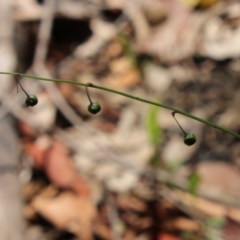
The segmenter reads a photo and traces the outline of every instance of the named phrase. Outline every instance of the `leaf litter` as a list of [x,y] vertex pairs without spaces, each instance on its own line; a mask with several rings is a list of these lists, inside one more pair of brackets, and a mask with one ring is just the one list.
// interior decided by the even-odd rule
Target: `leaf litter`
[[[181,121],[186,130],[193,130],[199,135],[197,144],[191,149],[185,148],[181,140],[182,134],[175,125],[170,112],[161,109],[153,114],[146,105],[116,95],[95,90],[91,92],[91,98],[102,103],[102,111],[94,118],[86,111],[88,102],[84,89],[58,83],[55,90],[64,97],[65,105],[53,107],[51,100],[46,100],[45,114],[36,107],[34,115],[40,114],[41,118],[29,121],[18,120],[25,157],[24,161],[30,162],[31,180],[23,185],[26,201],[27,232],[35,226],[40,226],[42,233],[36,231],[30,239],[36,238],[50,228],[56,230],[49,239],[59,239],[67,233],[72,233],[66,239],[148,239],[211,239],[238,239],[237,231],[229,231],[240,225],[239,210],[239,159],[238,142],[225,134],[195,123],[188,119]],[[69,35],[53,28],[45,64],[52,76],[77,81],[90,82],[128,92],[134,95],[156,100],[201,116],[215,122],[219,122],[238,132],[239,128],[237,113],[237,96],[239,91],[236,67],[239,55],[237,40],[239,28],[238,1],[198,1],[193,5],[186,1],[118,1],[108,0],[104,6],[98,1],[59,1],[54,18],[55,22],[60,17],[57,12],[72,20],[63,24],[78,24]],[[44,4],[37,4],[32,1],[25,2],[13,1],[17,7],[14,11],[14,18],[22,28],[19,35],[24,36],[23,30],[36,34],[39,30],[32,22],[33,18],[32,12],[36,13],[34,17],[39,20],[41,16],[40,11],[44,11]],[[201,177],[194,196],[188,192],[188,178],[191,173],[196,173]],[[83,21],[86,16],[90,31],[90,36],[81,31],[86,25]],[[27,47],[32,40],[25,36],[22,43]],[[151,165],[150,161],[154,157],[160,165]],[[124,45],[120,40],[121,32],[126,36]],[[220,219],[221,224],[211,224],[214,218]],[[22,69],[30,63],[21,62],[18,67]],[[24,55],[34,54],[25,47]],[[74,39],[79,30],[82,40]],[[71,114],[67,115],[65,109],[72,110]],[[43,94],[49,94],[45,87]],[[146,119],[151,126],[146,127]],[[175,164],[174,170],[168,170]],[[29,188],[35,184],[36,188]]]

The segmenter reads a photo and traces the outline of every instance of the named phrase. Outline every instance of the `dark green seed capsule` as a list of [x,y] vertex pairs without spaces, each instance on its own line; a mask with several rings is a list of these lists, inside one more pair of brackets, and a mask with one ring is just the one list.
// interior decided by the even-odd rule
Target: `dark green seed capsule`
[[184,143],[189,146],[190,146],[196,143],[196,139],[197,141],[195,134],[191,133],[187,134],[186,135],[184,138]]
[[100,112],[101,108],[101,105],[97,102],[92,102],[88,107],[88,111],[93,114],[98,114],[96,113]]
[[32,107],[36,105],[37,105],[38,101],[38,97],[37,99],[36,95],[31,95],[29,96],[28,96],[25,102],[25,103],[27,107],[31,106]]

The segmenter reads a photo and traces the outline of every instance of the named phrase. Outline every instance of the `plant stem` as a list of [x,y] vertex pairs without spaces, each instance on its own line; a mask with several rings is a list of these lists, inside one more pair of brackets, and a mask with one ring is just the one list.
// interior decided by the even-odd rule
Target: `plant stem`
[[[19,84],[21,88],[28,98],[29,98],[29,95],[22,86],[19,80],[19,76],[21,75],[17,74],[15,75],[15,79],[17,83],[18,84]],[[17,86],[18,86],[18,85],[17,84]]]
[[183,128],[181,126],[178,121],[175,117],[175,112],[172,112],[172,115],[177,124],[182,131],[185,137],[186,135],[187,137],[187,134]]
[[16,74],[22,77],[31,78],[37,80],[48,81],[53,82],[66,83],[71,84],[98,89],[109,92],[124,96],[128,98],[129,98],[149,104],[164,108],[187,117],[195,120],[212,127],[222,131],[236,137],[236,138],[240,139],[240,135],[230,130],[213,123],[209,121],[205,120],[193,115],[166,105],[155,102],[135,96],[134,96],[130,94],[112,89],[104,87],[90,83],[83,83],[72,81],[59,79],[49,78],[45,78],[28,75],[19,73],[11,72],[0,72],[0,74],[2,74],[16,76]]
[[[86,86],[86,90],[87,96],[89,100],[90,104],[92,104],[92,103],[88,90],[88,86]],[[89,84],[89,83],[87,84],[91,86],[93,84]]]

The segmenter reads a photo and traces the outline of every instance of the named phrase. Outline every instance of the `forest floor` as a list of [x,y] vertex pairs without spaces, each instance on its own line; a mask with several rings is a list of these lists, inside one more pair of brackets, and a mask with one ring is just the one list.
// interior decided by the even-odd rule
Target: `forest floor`
[[[197,142],[191,146],[186,146],[183,141],[183,133],[172,116],[171,111],[98,89],[88,88],[91,99],[101,104],[101,110],[96,116],[88,112],[89,101],[85,87],[64,83],[58,83],[22,78],[21,83],[27,92],[38,96],[39,102],[34,108],[24,106],[24,93],[19,90],[17,96],[23,100],[19,104],[20,110],[10,109],[16,120],[22,147],[20,179],[24,198],[25,240],[72,240],[76,239],[87,240],[95,239],[104,240],[238,240],[240,233],[240,143],[236,137],[176,113],[176,118],[186,132],[196,134]],[[167,105],[220,125],[240,134],[240,9],[240,2],[225,0],[220,1],[208,0],[191,1],[185,0],[122,0],[88,1],[54,0],[36,1],[32,0],[20,1],[15,0],[14,17],[16,24],[16,40],[17,72],[45,78],[54,78],[99,85]]]

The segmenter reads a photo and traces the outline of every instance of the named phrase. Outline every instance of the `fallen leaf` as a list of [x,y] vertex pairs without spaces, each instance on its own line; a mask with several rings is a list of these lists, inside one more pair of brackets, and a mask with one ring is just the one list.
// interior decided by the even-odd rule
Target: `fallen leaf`
[[226,239],[230,240],[234,240],[239,238],[240,232],[240,227],[239,223],[236,222],[230,219],[228,219],[227,218],[226,223],[223,229],[223,237],[224,235]]
[[21,121],[18,121],[18,126],[19,130],[23,136],[24,137],[34,137],[38,134],[37,133],[36,129],[35,129],[27,123],[23,121],[19,120]]
[[64,144],[56,140],[54,140],[52,146],[47,151],[47,155],[44,164],[44,168],[47,175],[51,181],[59,187],[71,189],[82,196],[89,197],[90,195],[90,191],[86,183],[79,175],[79,174],[75,168],[68,153],[68,151]]
[[68,231],[75,234],[82,240],[89,240],[93,239],[92,232],[93,234],[93,222],[96,215],[96,211],[95,207],[92,202],[85,198],[82,198],[75,194],[71,192],[65,192],[60,194],[55,197],[48,197],[39,195],[32,201],[31,205],[35,210],[53,224],[60,229]]
[[40,136],[36,141],[32,143],[33,142],[28,143],[24,146],[27,153],[29,155],[32,157],[35,167],[39,169],[43,169],[46,156],[47,149],[48,149],[51,143],[51,139],[47,136]]
[[162,233],[158,236],[158,240],[180,240],[180,238],[176,237],[173,235],[166,233]]
[[138,83],[139,83],[140,78],[140,74],[139,73],[136,69],[132,68],[130,69],[129,69],[123,73],[119,74],[112,74],[107,77],[105,81],[105,84],[110,87],[118,89],[119,88],[130,88],[134,86]]
[[26,146],[26,150],[32,157],[37,168],[44,170],[47,176],[53,184],[61,188],[70,189],[76,193],[87,198],[91,197],[90,196],[90,192],[89,188],[86,183],[80,176],[73,164],[71,158],[68,153],[68,151],[64,144],[57,140],[53,140],[50,147],[49,146],[50,143],[44,143],[44,138],[35,142],[35,144],[31,144]]
[[201,228],[200,227],[199,223],[194,220],[186,218],[180,217],[179,218],[173,219],[166,222],[165,222],[163,226],[164,228],[165,229],[173,231],[179,230],[183,231],[197,231]]
[[199,164],[197,168],[197,172],[201,179],[201,183],[199,188],[199,192],[206,196],[216,200],[222,201],[230,204],[234,202],[239,201],[240,197],[239,188],[240,190],[240,177],[238,169],[230,164],[225,163],[221,162],[204,162]]

